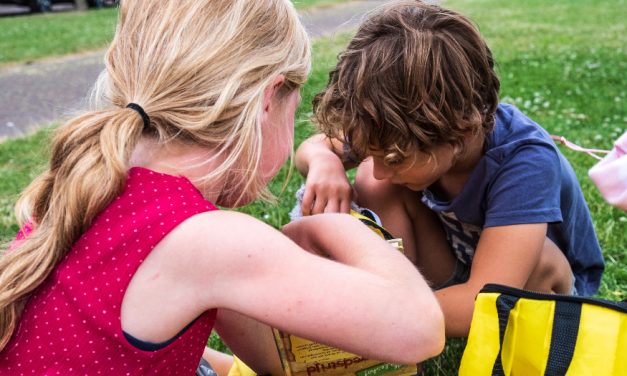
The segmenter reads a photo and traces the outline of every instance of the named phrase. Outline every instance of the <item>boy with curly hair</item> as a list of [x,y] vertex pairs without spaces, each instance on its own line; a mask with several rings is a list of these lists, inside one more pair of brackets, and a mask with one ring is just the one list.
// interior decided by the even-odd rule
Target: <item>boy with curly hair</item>
[[[491,52],[472,21],[458,13],[418,1],[400,1],[382,8],[366,19],[330,74],[328,86],[314,98],[314,116],[321,133],[303,142],[296,154],[296,167],[306,178],[302,209],[304,215],[328,212],[347,212],[352,200],[375,211],[391,232],[403,238],[408,256],[431,283],[444,313],[447,336],[467,336],[470,326],[475,296],[485,283],[496,283],[543,292],[591,295],[598,289],[604,264],[587,205],[572,168],[553,143],[546,131],[512,105],[499,103],[499,84]],[[344,170],[358,166],[353,188]]]

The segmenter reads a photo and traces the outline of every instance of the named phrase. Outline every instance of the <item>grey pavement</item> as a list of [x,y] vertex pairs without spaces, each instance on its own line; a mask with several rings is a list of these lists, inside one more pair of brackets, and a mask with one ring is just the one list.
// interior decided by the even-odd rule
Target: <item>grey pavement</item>
[[[94,52],[0,68],[0,140],[22,136],[30,133],[37,128],[62,120],[78,110],[86,107],[89,92],[99,73],[104,69],[103,58],[103,51]],[[343,3],[330,7],[319,8],[300,13],[303,23],[312,37],[320,37],[355,28],[361,21],[365,13],[386,2],[386,0],[362,0]]]

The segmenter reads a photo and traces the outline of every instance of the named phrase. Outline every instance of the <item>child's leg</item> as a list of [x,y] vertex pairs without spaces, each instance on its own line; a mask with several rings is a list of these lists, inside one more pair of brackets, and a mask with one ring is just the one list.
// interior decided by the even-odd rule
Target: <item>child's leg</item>
[[554,242],[547,238],[545,242],[537,265],[530,276],[525,286],[528,290],[548,293],[571,294],[574,292],[574,276],[571,268],[563,252],[557,246]]
[[233,357],[230,355],[212,349],[208,347],[206,347],[203,354],[203,359],[207,361],[215,373],[219,376],[224,376],[228,375],[229,370],[233,364]]
[[238,358],[242,361],[249,367],[255,370],[258,374],[283,375],[283,369],[274,338],[272,328],[262,323],[234,311],[219,308],[215,328],[224,342]]
[[431,285],[439,285],[448,280],[454,271],[455,263],[455,258],[446,240],[445,234],[438,217],[421,202],[419,193],[410,190],[402,186],[395,185],[383,180],[377,180],[373,177],[371,160],[365,160],[359,167],[355,179],[355,188],[359,205],[373,210],[380,218],[384,227],[394,235],[402,238],[406,255],[418,268]]

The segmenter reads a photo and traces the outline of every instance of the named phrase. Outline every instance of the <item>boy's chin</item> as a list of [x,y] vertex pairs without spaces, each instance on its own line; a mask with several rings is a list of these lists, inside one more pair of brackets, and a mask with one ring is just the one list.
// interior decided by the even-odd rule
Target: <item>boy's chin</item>
[[421,186],[407,183],[403,184],[396,184],[415,192],[423,191],[426,187]]

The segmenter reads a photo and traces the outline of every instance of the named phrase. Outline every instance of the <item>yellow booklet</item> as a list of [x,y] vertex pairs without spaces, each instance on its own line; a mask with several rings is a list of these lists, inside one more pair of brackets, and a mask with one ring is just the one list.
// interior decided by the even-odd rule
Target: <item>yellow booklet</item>
[[417,365],[398,365],[365,358],[328,346],[305,339],[274,329],[275,338],[286,376],[338,376],[342,375],[369,376],[385,375],[390,376],[414,376],[417,372]]
[[[384,375],[389,376],[413,376],[417,374],[417,365],[401,365],[386,363],[376,360],[368,359],[328,346],[305,339],[274,329],[275,339],[283,367],[287,376],[337,376],[341,375],[370,376]],[[402,239],[394,238],[382,227],[370,218],[352,210],[351,214],[359,219],[391,244],[396,249],[403,251]]]

